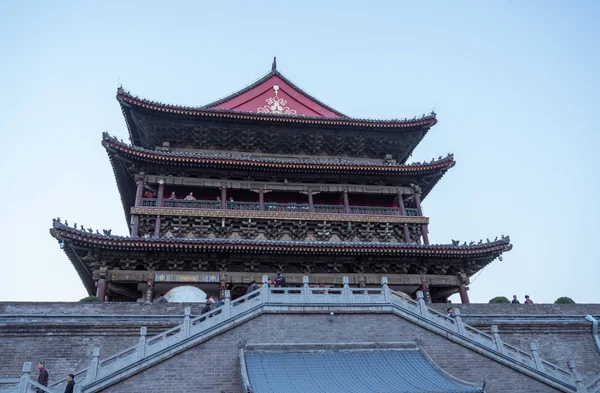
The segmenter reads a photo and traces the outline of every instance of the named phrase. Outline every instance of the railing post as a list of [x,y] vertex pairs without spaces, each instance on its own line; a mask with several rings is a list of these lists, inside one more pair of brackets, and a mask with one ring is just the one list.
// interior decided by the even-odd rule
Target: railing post
[[464,327],[464,321],[463,323],[462,318],[460,315],[460,311],[459,307],[454,309],[455,321],[456,325],[458,334],[465,336],[466,334]]
[[302,277],[303,289],[303,298],[305,303],[311,303],[310,289],[309,286],[309,278],[308,276],[304,276]]
[[575,361],[571,360],[567,362],[568,367],[571,372],[573,381],[574,381],[576,388],[578,393],[583,393],[587,392],[587,390],[583,381],[583,379],[581,375],[577,370],[575,366]]
[[382,291],[383,299],[384,303],[391,303],[391,295],[390,290],[388,286],[388,278],[386,277],[382,277],[381,279]]
[[353,299],[351,299],[351,295],[349,285],[349,278],[346,276],[344,276],[343,279],[343,298],[345,303],[349,303],[353,302]]
[[428,312],[427,307],[425,303],[423,291],[417,291],[417,299],[419,304],[419,308],[421,316],[427,318],[428,314]]
[[262,294],[262,299],[261,299],[263,303],[266,303],[270,301],[270,289],[268,285],[268,275],[263,275],[262,278],[262,286],[260,290],[261,290]]
[[146,353],[146,342],[147,328],[145,327],[141,327],[140,330],[140,336],[138,344],[137,355],[137,360],[143,359],[145,357]]
[[225,290],[225,298],[224,305],[222,306],[224,310],[223,311],[225,319],[228,319],[231,315],[231,307],[232,309],[231,302],[231,294],[230,290]]
[[92,358],[90,366],[88,372],[89,377],[87,379],[87,383],[95,382],[96,378],[98,369],[100,348],[96,346],[93,350]]
[[184,309],[184,313],[183,330],[183,334],[185,338],[189,337],[190,335],[190,331],[191,307],[185,307]]
[[32,367],[32,363],[30,362],[25,362],[23,365],[21,378],[20,379],[19,389],[19,393],[24,393],[28,392],[28,382],[29,380]]
[[543,371],[544,369],[537,347],[538,346],[534,343],[530,343],[530,349],[531,349],[535,365],[537,370]]
[[491,332],[493,336],[496,347],[497,351],[501,353],[505,352],[503,347],[504,345],[502,340],[499,334],[499,330],[497,326],[498,325],[491,325]]

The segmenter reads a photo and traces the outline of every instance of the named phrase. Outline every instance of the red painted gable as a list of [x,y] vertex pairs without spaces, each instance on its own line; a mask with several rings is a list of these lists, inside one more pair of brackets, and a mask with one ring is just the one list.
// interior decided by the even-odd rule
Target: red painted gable
[[223,109],[248,112],[275,113],[279,114],[313,116],[316,117],[342,117],[342,116],[301,92],[281,77],[276,73],[258,85],[227,98],[225,101],[208,107],[215,109]]

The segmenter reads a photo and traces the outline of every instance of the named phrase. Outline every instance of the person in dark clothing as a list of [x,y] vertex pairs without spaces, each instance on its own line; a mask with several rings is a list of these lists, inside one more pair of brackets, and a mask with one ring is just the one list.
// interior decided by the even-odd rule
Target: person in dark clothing
[[285,277],[283,277],[282,273],[278,273],[274,283],[275,283],[275,287],[285,287],[286,285],[286,281]]
[[168,299],[165,298],[165,293],[161,293],[159,297],[156,301],[157,303],[168,302]]
[[[202,315],[208,313],[212,310],[211,305],[212,304],[208,301],[207,301],[202,309],[200,314]],[[206,318],[201,318],[200,320],[201,322],[206,320]],[[210,315],[209,318],[212,318],[212,315]]]
[[447,313],[446,317],[454,319],[456,318],[456,316],[454,312],[454,309],[452,308],[447,308]]
[[67,385],[65,389],[64,393],[73,393],[75,384],[74,380],[74,376],[73,374],[69,374],[67,378]]
[[257,285],[255,280],[252,280],[247,290],[246,294],[248,294],[256,290],[257,290]]
[[[43,361],[38,361],[37,366],[39,370],[39,374],[37,383],[46,387],[48,386],[48,381],[49,375],[47,370],[45,369]],[[41,393],[43,392],[41,389],[37,389],[37,393]]]
[[513,295],[513,298],[511,302],[513,304],[520,304],[519,300],[517,299],[517,295]]

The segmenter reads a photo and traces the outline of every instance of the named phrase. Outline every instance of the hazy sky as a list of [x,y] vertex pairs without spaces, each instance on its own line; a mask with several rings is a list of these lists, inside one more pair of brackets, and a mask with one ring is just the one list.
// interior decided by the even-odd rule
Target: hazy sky
[[240,89],[269,71],[274,54],[278,58],[278,69],[296,84],[338,110],[354,117],[385,118],[411,117],[436,110],[439,120],[416,150],[412,160],[420,161],[454,152],[457,165],[447,173],[423,203],[424,213],[431,218],[430,235],[431,243],[449,243],[451,239],[476,240],[510,234],[514,248],[473,278],[469,297],[475,302],[487,302],[492,296],[530,295],[535,302],[553,302],[558,296],[570,296],[577,302],[599,302],[600,259],[594,247],[600,242],[600,210],[598,206],[600,137],[596,118],[600,112],[600,1],[447,1],[431,2],[371,1],[167,2],[49,2],[1,2],[0,7],[0,130],[4,147],[0,157],[3,176],[1,242],[0,300],[78,300],[87,294],[64,252],[47,232],[56,216],[97,229],[112,228],[114,234],[127,234],[127,227],[111,166],[100,141],[103,130],[128,140],[126,126],[115,96],[119,83],[135,94],[171,104],[202,105]]

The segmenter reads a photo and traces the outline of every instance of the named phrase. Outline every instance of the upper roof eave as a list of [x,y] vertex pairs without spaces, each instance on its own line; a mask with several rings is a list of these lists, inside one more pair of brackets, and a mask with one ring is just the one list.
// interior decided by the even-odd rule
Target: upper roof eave
[[[344,117],[326,117],[250,112],[208,108],[203,106],[196,107],[164,104],[135,96],[119,87],[117,94],[117,98],[128,122],[126,110],[130,110],[130,106],[135,106],[147,110],[163,114],[215,118],[225,118],[249,121],[263,121],[279,123],[305,124],[375,128],[388,128],[431,127],[437,123],[435,112],[410,119],[372,119]],[[131,134],[132,124],[127,124]]]

